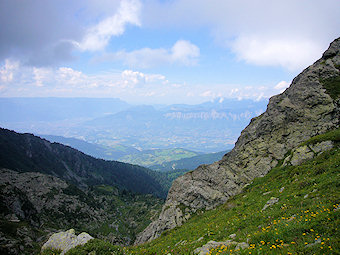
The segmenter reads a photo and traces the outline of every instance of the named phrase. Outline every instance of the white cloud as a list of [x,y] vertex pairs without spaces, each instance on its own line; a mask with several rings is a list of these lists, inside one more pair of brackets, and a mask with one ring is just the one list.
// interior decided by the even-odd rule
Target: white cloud
[[197,59],[200,55],[200,51],[198,47],[188,41],[182,40],[178,40],[172,48],[171,51],[170,58],[173,62],[177,62],[182,63],[185,65],[192,65],[197,63]]
[[4,64],[3,66],[0,70],[0,80],[5,83],[8,83],[12,81],[13,79],[14,73],[18,68],[19,64],[17,61],[13,61],[8,59],[6,59]]
[[74,43],[82,50],[95,51],[104,49],[108,45],[109,41],[112,36],[118,36],[123,34],[125,30],[127,24],[139,26],[141,25],[140,17],[141,3],[139,0],[122,0],[116,14],[103,20],[98,24],[88,30],[86,35],[84,39],[79,43]]
[[166,84],[169,82],[167,81],[165,76],[158,74],[146,74],[141,72],[130,70],[124,70],[121,74],[122,79],[120,83],[124,88],[128,87],[130,88],[143,87],[144,85],[157,84],[157,86]]
[[33,71],[33,76],[35,81],[35,85],[38,87],[43,87],[45,82],[49,81],[52,75],[53,75],[52,71],[48,68],[35,68],[34,66],[32,73]]
[[129,52],[124,51],[120,51],[116,53],[107,54],[99,59],[96,60],[102,61],[102,60],[106,61],[119,60],[123,61],[127,65],[133,67],[148,68],[168,64],[178,64],[182,65],[189,66],[197,64],[200,53],[200,49],[195,45],[188,41],[184,40],[180,40],[175,43],[171,49],[167,49],[161,48],[155,49],[145,48]]
[[285,89],[289,87],[289,85],[291,84],[286,81],[282,81],[278,83],[274,88],[280,91],[281,94]]
[[64,67],[60,67],[57,71],[56,75],[59,82],[65,82],[70,85],[76,85],[82,82],[82,83],[86,83],[87,76],[82,73],[82,72],[71,69],[73,68]]
[[292,71],[300,70],[311,64],[320,57],[320,53],[324,50],[317,42],[306,40],[296,40],[293,38],[280,38],[279,36],[274,38],[267,38],[264,36],[254,36],[248,35],[238,37],[232,44],[232,49],[239,59],[251,64],[263,66],[280,66]]

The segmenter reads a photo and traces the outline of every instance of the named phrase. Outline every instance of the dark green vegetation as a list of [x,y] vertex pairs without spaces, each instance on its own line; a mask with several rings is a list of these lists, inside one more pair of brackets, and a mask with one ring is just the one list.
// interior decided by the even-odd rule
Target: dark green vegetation
[[[95,237],[104,239],[113,243],[128,244],[134,241],[136,234],[143,230],[151,221],[151,219],[157,216],[161,208],[163,201],[150,195],[137,195],[127,191],[123,191],[111,186],[102,185],[91,187],[90,191],[86,194],[74,186],[70,186],[62,192],[75,197],[79,200],[85,202],[89,209],[95,211],[101,211],[103,215],[98,215],[100,219],[93,219],[88,215],[80,210],[81,209],[72,212],[66,207],[70,206],[65,203],[60,212],[44,216],[47,217],[46,224],[49,228],[58,229],[63,229],[74,228],[79,232],[87,232]],[[63,221],[67,223],[60,223]]]
[[[298,166],[275,167],[264,177],[255,179],[252,184],[246,187],[242,193],[234,197],[224,204],[213,210],[197,213],[183,225],[172,230],[164,232],[161,237],[146,244],[134,247],[128,247],[124,249],[125,254],[192,254],[193,250],[205,244],[210,240],[219,241],[228,240],[230,234],[236,234],[235,241],[249,243],[249,248],[235,252],[235,246],[218,247],[209,254],[340,254],[340,232],[338,228],[340,224],[340,178],[339,174],[340,164],[340,152],[339,143],[336,143],[336,147],[323,153],[317,157]],[[319,140],[328,140],[339,141],[339,129],[330,133],[312,138],[307,143]],[[263,210],[264,206],[272,197],[279,198],[278,202]]]
[[[99,224],[98,223],[90,224],[86,226],[82,226],[82,231],[87,232],[96,237],[100,237],[115,243],[126,243],[128,244],[134,241],[137,234],[143,230],[151,221],[153,219],[158,216],[164,200],[157,199],[151,195],[137,195],[133,193],[125,191],[121,191],[111,186],[100,185],[92,188],[92,190],[99,203],[98,206],[111,216]],[[105,203],[105,209],[103,206]]]
[[322,80],[321,82],[329,95],[334,99],[336,99],[340,97],[340,76],[335,76],[337,77],[332,77],[325,80]]
[[203,154],[198,155],[193,157],[185,158],[178,160],[174,160],[169,162],[165,162],[161,164],[157,165],[154,165],[150,166],[151,169],[159,171],[168,171],[181,170],[185,169],[189,171],[189,170],[193,170],[197,168],[199,165],[206,164],[210,164],[219,160],[229,151],[222,151],[222,152]]
[[[34,229],[30,228],[30,225],[26,222],[14,222],[8,221],[0,217],[0,232],[2,233],[1,237],[0,248],[0,254],[15,254],[17,253],[15,251],[21,251],[18,254],[37,254],[41,247],[41,243],[35,242],[30,242],[27,238],[28,236],[30,240],[35,239],[42,238],[46,233],[38,229]],[[5,241],[3,241],[7,239],[12,240],[20,240],[20,243],[15,247],[18,249],[10,249],[7,245]],[[26,246],[27,242],[30,244]],[[14,251],[13,253],[10,253],[10,251]],[[20,246],[22,246],[21,248],[20,250]]]
[[113,161],[108,161],[94,158],[84,154],[72,148],[56,143],[51,143],[30,134],[20,134],[4,129],[0,129],[0,163],[0,167],[6,168],[22,172],[35,171],[56,176],[71,182],[81,187],[88,185],[98,185],[102,184],[111,185],[134,192],[148,194],[153,194],[160,197],[165,197],[167,191],[151,176],[147,172],[150,170],[134,165]]
[[333,130],[324,134],[322,134],[314,137],[301,144],[304,145],[312,145],[320,142],[327,141],[332,141],[339,145],[340,141],[340,129],[337,129]]
[[149,174],[155,178],[162,186],[163,189],[167,191],[169,190],[171,186],[173,181],[178,177],[184,174],[189,171],[184,169],[185,170],[176,170],[164,172],[160,172],[152,170],[149,170]]

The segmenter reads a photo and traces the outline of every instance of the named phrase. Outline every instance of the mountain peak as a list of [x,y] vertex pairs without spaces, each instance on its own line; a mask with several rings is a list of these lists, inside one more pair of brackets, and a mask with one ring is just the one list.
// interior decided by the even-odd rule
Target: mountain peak
[[326,59],[332,58],[338,55],[339,55],[340,47],[340,38],[337,38],[331,43],[329,47],[324,53],[322,56],[323,61],[324,60],[328,60]]

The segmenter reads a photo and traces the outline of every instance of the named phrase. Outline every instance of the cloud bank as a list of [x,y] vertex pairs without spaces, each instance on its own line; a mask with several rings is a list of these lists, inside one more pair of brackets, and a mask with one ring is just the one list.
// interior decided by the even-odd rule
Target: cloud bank
[[121,71],[117,71],[103,72],[90,75],[68,67],[38,67],[20,66],[19,62],[11,61],[8,61],[0,67],[0,95],[7,97],[15,96],[34,97],[54,96],[59,97],[118,97],[131,103],[145,103],[145,102],[158,104],[189,103],[193,104],[200,103],[218,98],[231,98],[261,100],[281,91],[290,84],[284,81],[278,83],[275,87],[270,84],[259,86],[243,86],[239,84],[210,84],[208,88],[203,84],[196,84],[174,83],[162,74],[147,73],[128,69]]

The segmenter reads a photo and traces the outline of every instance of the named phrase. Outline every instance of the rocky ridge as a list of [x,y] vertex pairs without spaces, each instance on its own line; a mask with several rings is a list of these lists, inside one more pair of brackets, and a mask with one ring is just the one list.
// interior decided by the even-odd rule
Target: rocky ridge
[[[323,55],[322,58],[306,69],[294,79],[289,88],[281,94],[271,97],[265,113],[251,120],[250,124],[243,130],[233,150],[225,155],[222,160],[210,165],[202,165],[195,170],[184,175],[175,180],[168,194],[166,202],[158,219],[150,224],[137,238],[136,243],[143,243],[156,238],[167,229],[171,229],[182,224],[194,213],[201,210],[209,210],[226,201],[231,197],[241,192],[243,187],[250,183],[254,178],[264,176],[274,167],[284,162],[292,164],[299,164],[288,157],[295,157],[289,152],[311,137],[339,127],[340,105],[339,93],[340,61],[340,37],[334,41]],[[320,145],[319,147],[326,148],[330,145]]]

